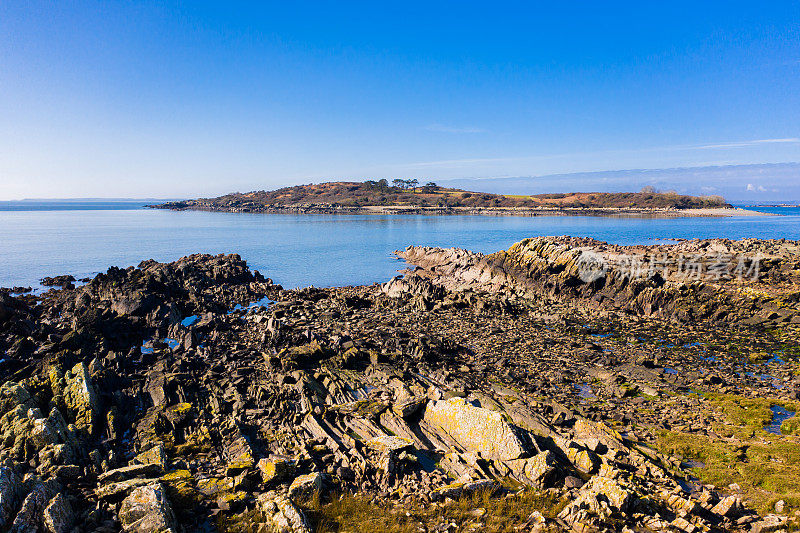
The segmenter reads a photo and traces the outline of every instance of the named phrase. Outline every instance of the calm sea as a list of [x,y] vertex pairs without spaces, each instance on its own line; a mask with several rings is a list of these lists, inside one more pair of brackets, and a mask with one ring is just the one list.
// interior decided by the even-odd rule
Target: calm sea
[[41,277],[69,273],[78,278],[91,276],[113,265],[125,267],[150,258],[160,261],[170,261],[191,253],[239,253],[251,266],[286,287],[352,285],[386,281],[404,266],[391,253],[408,245],[456,246],[486,253],[504,249],[523,238],[544,235],[588,236],[618,244],[651,243],[658,239],[726,237],[734,239],[747,237],[800,239],[800,208],[773,208],[764,210],[783,215],[758,217],[653,219],[563,216],[534,217],[329,215],[278,215],[164,211],[142,208],[142,202],[0,202],[0,286],[35,286]]

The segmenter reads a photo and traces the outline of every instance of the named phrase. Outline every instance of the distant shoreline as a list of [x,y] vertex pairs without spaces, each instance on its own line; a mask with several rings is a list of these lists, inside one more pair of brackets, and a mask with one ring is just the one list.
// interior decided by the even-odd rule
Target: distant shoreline
[[572,208],[568,207],[445,207],[397,206],[327,206],[311,205],[265,206],[255,209],[251,207],[245,208],[194,205],[185,207],[175,207],[169,204],[146,205],[147,208],[177,211],[196,211],[263,214],[322,214],[345,215],[363,214],[374,215],[468,215],[491,216],[593,216],[655,218],[702,217],[776,216],[780,215],[739,208],[694,208],[686,209],[664,208],[623,208],[601,207]]

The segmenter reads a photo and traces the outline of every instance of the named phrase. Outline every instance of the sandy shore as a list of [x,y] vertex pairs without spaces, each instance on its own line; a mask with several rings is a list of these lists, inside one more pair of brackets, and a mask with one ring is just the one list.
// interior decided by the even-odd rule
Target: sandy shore
[[723,216],[727,217],[746,216],[781,216],[776,214],[762,212],[740,208],[707,208],[705,209],[695,209],[689,210],[688,216]]

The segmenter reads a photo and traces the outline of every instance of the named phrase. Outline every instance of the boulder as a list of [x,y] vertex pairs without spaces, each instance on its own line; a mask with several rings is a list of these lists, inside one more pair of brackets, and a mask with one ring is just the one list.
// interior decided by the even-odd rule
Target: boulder
[[312,531],[302,511],[295,506],[288,498],[280,496],[273,499],[270,494],[263,494],[258,498],[257,503],[258,507],[270,518],[275,533],[311,533]]
[[512,460],[524,456],[528,450],[511,425],[506,421],[501,413],[473,406],[467,403],[464,398],[455,397],[448,400],[428,402],[423,420],[443,431],[465,449],[478,452],[485,458],[499,460]]
[[135,456],[134,462],[141,465],[156,465],[163,470],[167,470],[167,456],[164,447],[162,443],[157,443],[156,445],[142,452]]
[[54,483],[48,482],[46,483],[37,482],[23,501],[13,523],[11,525],[10,531],[17,532],[33,532],[38,531],[41,517],[50,500],[57,492],[58,487]]
[[295,468],[295,462],[289,458],[273,456],[273,457],[260,459],[257,466],[261,473],[263,481],[267,483],[274,481],[279,481],[290,478],[294,474]]
[[103,485],[94,490],[96,497],[100,499],[113,500],[129,494],[140,487],[151,485],[159,480],[156,478],[149,478],[141,479],[137,478],[124,481],[111,483]]
[[592,451],[579,445],[572,441],[566,449],[566,454],[570,462],[574,465],[577,470],[586,474],[594,473],[599,467],[601,462],[599,457]]
[[288,494],[290,499],[294,501],[300,498],[311,496],[314,492],[319,492],[322,488],[322,475],[317,472],[300,476],[294,479],[289,488]]
[[558,517],[573,525],[573,529],[577,531],[579,527],[584,521],[588,512],[603,519],[607,519],[613,512],[625,513],[629,511],[636,498],[636,493],[621,484],[620,481],[608,475],[601,474],[612,474],[601,469],[601,473],[592,477],[590,481],[580,489],[576,498],[562,510]]
[[65,376],[66,384],[64,392],[66,404],[75,416],[75,424],[78,428],[86,431],[90,434],[95,434],[95,425],[100,413],[100,404],[86,365],[82,362],[75,365]]
[[59,493],[49,501],[43,512],[43,523],[46,529],[51,533],[67,533],[71,531],[74,520],[74,512],[72,506],[63,494]]
[[768,533],[780,530],[785,528],[787,524],[787,517],[785,516],[773,514],[768,514],[761,520],[754,522],[751,526],[750,533]]
[[417,413],[427,402],[427,397],[423,395],[416,396],[412,396],[399,401],[392,406],[392,410],[399,416],[403,418],[407,418]]
[[0,469],[0,529],[4,529],[8,524],[18,503],[22,489],[22,481],[10,467],[2,466]]
[[98,476],[98,482],[104,483],[118,482],[135,478],[152,477],[162,474],[163,468],[157,464],[135,464],[133,465],[114,469],[103,473]]
[[532,458],[507,461],[503,463],[511,470],[517,480],[528,485],[539,488],[543,488],[550,485],[557,470],[557,462],[555,456],[548,450],[538,454]]
[[119,510],[119,518],[124,531],[140,533],[177,533],[177,525],[175,517],[169,502],[166,496],[164,487],[159,483],[154,483],[136,488],[122,503]]
[[738,515],[741,510],[742,506],[740,498],[734,495],[730,495],[721,500],[712,508],[711,512],[724,517],[732,518]]

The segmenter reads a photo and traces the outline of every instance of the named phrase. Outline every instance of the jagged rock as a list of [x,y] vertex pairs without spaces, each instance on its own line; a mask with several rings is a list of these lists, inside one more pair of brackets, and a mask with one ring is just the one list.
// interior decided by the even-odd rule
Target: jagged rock
[[428,300],[438,300],[444,297],[445,292],[442,287],[434,284],[422,277],[410,274],[404,277],[398,276],[381,286],[381,291],[388,296],[393,298],[397,298],[408,295],[419,296]]
[[9,523],[18,503],[23,488],[21,480],[12,469],[2,465],[0,468],[0,528],[5,528]]
[[788,517],[774,514],[770,514],[765,516],[763,520],[757,521],[752,524],[750,529],[751,533],[769,533],[786,527],[787,523],[787,518]]
[[124,531],[139,533],[177,533],[177,524],[170,504],[166,496],[164,487],[159,483],[152,483],[137,488],[127,497],[123,501],[119,510],[119,519],[122,524]]
[[137,464],[129,466],[117,468],[103,473],[98,476],[98,481],[102,484],[114,482],[118,482],[134,478],[153,477],[161,474],[163,470],[161,465],[152,463],[146,464]]
[[[574,439],[581,442],[592,441],[597,443],[601,443],[609,449],[621,449],[625,448],[622,436],[616,431],[601,422],[597,422],[583,418],[578,418],[573,427]],[[588,446],[589,450],[597,447],[595,446]]]
[[179,426],[191,418],[193,414],[193,407],[191,403],[183,402],[178,404],[167,407],[164,411],[164,415],[170,422],[175,427]]
[[557,470],[558,463],[554,455],[548,450],[547,450],[529,459],[520,459],[505,461],[503,464],[511,470],[517,480],[524,483],[539,488],[549,486]]
[[741,501],[739,497],[734,495],[731,495],[724,498],[712,508],[711,512],[721,516],[729,517],[733,517],[737,516],[741,509]]
[[264,494],[258,497],[258,506],[271,520],[275,533],[311,533],[312,531],[304,514],[288,498],[280,496],[274,497],[269,494]]
[[295,469],[295,462],[290,459],[282,457],[261,458],[257,465],[261,473],[263,481],[267,483],[274,481],[281,481],[289,478],[294,475]]
[[100,407],[97,395],[85,363],[78,363],[65,375],[66,383],[64,392],[66,404],[75,414],[76,426],[91,434],[95,434],[95,425],[100,413]]
[[254,466],[254,461],[253,452],[246,436],[242,434],[239,428],[234,424],[229,431],[229,443],[225,449],[225,453],[228,463],[226,469],[228,475],[235,475],[243,470]]
[[167,456],[164,447],[162,443],[158,443],[147,450],[136,455],[133,462],[143,465],[157,465],[162,470],[166,470],[167,466]]
[[419,395],[421,396],[413,396],[397,402],[392,406],[392,410],[399,416],[403,418],[407,418],[417,413],[428,402],[428,397]]
[[431,499],[437,501],[445,498],[456,499],[463,495],[471,495],[481,491],[493,491],[497,486],[497,482],[490,479],[482,479],[478,480],[463,482],[457,482],[435,489],[431,493]]
[[18,383],[7,381],[0,386],[0,410],[5,413],[18,406],[23,406],[26,410],[32,407],[30,394],[26,388]]
[[[561,518],[544,524],[534,515],[512,518],[513,528],[635,531],[743,529],[764,521],[735,501],[736,513],[716,506],[721,497],[708,487],[690,495],[679,487],[685,465],[650,447],[660,428],[710,438],[715,400],[682,393],[688,388],[711,383],[723,393],[790,401],[800,382],[792,373],[794,363],[752,352],[750,361],[728,358],[720,347],[745,345],[751,333],[759,350],[774,346],[759,329],[707,328],[697,308],[677,311],[699,318],[689,328],[656,318],[660,304],[672,305],[671,281],[632,280],[624,287],[613,272],[590,283],[581,280],[572,239],[540,239],[491,256],[442,251],[446,264],[424,266],[403,282],[392,282],[389,296],[373,286],[271,292],[268,308],[247,306],[266,286],[237,261],[206,257],[163,265],[148,261],[136,268],[113,269],[82,288],[49,292],[28,310],[0,294],[7,316],[0,328],[0,369],[20,381],[0,385],[0,465],[26,475],[24,482],[0,471],[0,511],[10,509],[1,530],[21,511],[20,526],[43,529],[48,512],[55,518],[61,503],[73,504],[79,530],[113,531],[115,508],[139,488],[162,482],[189,531],[204,527],[220,509],[238,513],[261,489],[289,492],[300,501],[322,486],[414,512],[433,500],[469,494],[471,487],[507,479],[547,489],[548,497],[572,498]],[[782,337],[792,339],[798,321],[796,292],[772,292],[778,285],[764,280],[756,303],[746,299],[736,313],[779,328]],[[428,530],[489,528],[478,510],[460,514],[454,525],[420,524]],[[800,262],[788,256],[769,276],[796,288]],[[269,494],[267,532],[274,525],[300,530]],[[43,499],[35,489],[41,478],[61,482],[63,499]],[[92,385],[103,406],[81,391],[80,382]],[[718,291],[686,283],[683,294]],[[745,366],[786,385],[740,371]],[[646,395],[616,394],[634,385]],[[708,345],[694,350],[689,345],[708,336]],[[319,471],[300,478],[288,487],[297,472]],[[698,250],[703,242],[678,246]],[[94,497],[88,491],[99,480]]]
[[72,506],[63,494],[58,494],[52,498],[43,511],[43,523],[46,529],[51,533],[67,533],[71,531],[74,520],[74,512]]
[[137,478],[124,481],[110,483],[102,486],[95,489],[95,495],[100,499],[105,499],[112,500],[129,494],[136,489],[143,486],[151,485],[159,481],[157,478]]
[[59,489],[54,483],[47,483],[37,482],[30,491],[23,501],[11,526],[10,531],[17,533],[21,533],[34,532],[38,531],[42,514],[50,500]]
[[220,478],[212,477],[210,478],[205,478],[197,480],[197,488],[200,493],[206,496],[215,496],[223,492],[233,490],[234,486],[234,482],[232,478]]
[[300,498],[311,496],[314,492],[320,492],[322,488],[322,474],[315,472],[310,474],[300,476],[294,479],[289,488],[288,493],[289,498],[294,501]]
[[601,462],[599,457],[593,451],[583,447],[572,441],[565,450],[567,457],[577,470],[586,474],[593,473],[599,468]]
[[148,393],[154,406],[158,407],[166,405],[168,395],[167,390],[168,377],[162,372],[156,371],[151,371],[148,375],[148,380],[145,389]]
[[578,528],[575,524],[583,524],[587,512],[603,520],[609,517],[612,512],[627,512],[636,498],[636,493],[620,485],[618,480],[602,475],[595,475],[580,489],[576,498],[562,510],[558,517]]
[[475,407],[469,404],[462,398],[457,397],[442,401],[432,401],[428,403],[424,416],[424,420],[444,431],[466,449],[479,452],[488,459],[507,460],[519,458],[527,453],[527,449],[516,433],[513,427],[505,421],[501,414],[487,409]]
[[397,452],[401,450],[409,448],[413,445],[413,441],[410,439],[394,436],[378,436],[370,439],[366,442],[367,446],[382,452]]
[[238,512],[245,506],[247,501],[251,496],[247,492],[241,491],[237,491],[221,495],[217,499],[217,507],[222,510],[227,511]]

